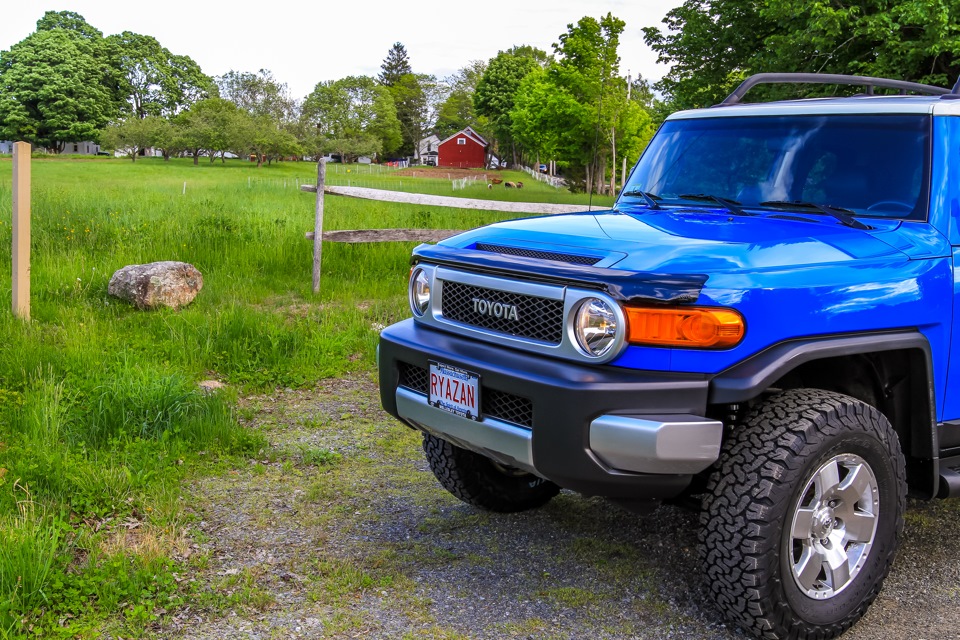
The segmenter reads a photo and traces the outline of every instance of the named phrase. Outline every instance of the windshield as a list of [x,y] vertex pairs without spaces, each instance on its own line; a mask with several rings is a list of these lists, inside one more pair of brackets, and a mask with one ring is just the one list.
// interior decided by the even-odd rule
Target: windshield
[[929,162],[930,116],[877,114],[873,115],[765,116],[700,118],[666,121],[649,145],[621,195],[620,202],[646,202],[645,194],[662,205],[710,205],[706,197],[728,199],[747,207],[778,209],[790,208],[790,203],[811,203],[849,211],[857,215],[918,220],[926,219]]

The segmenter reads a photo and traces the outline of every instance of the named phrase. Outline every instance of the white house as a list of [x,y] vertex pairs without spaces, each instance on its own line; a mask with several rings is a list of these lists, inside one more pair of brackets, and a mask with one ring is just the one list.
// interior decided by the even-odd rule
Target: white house
[[98,144],[87,141],[85,142],[68,142],[64,144],[64,148],[61,154],[80,155],[95,155],[100,151],[100,147]]
[[421,164],[437,166],[438,149],[441,141],[438,136],[434,134],[427,137],[419,141],[418,148],[416,149],[415,158]]
[[[87,141],[83,142],[69,142],[64,144],[64,148],[61,154],[76,155],[95,155],[100,152],[100,146],[94,142]],[[0,154],[12,154],[13,146],[14,143],[10,141],[0,141]],[[47,151],[54,154],[54,150],[42,149],[38,150]]]

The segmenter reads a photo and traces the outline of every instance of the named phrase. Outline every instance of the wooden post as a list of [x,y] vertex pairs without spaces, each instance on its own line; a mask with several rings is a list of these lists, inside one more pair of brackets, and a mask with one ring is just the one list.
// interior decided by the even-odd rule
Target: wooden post
[[321,158],[318,163],[317,176],[315,218],[313,256],[313,293],[319,293],[320,289],[323,221],[324,205],[324,192],[326,169],[326,158]]
[[31,160],[31,144],[24,142],[17,142],[13,144],[12,239],[12,305],[14,315],[26,321],[30,321],[30,256]]

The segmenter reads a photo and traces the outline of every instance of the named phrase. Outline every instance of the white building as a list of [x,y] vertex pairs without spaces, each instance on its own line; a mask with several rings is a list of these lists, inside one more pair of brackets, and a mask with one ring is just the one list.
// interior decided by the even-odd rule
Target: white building
[[100,151],[100,147],[98,144],[87,141],[85,142],[69,142],[64,144],[64,148],[61,154],[78,155],[97,155]]
[[[69,142],[64,144],[64,148],[61,154],[72,155],[97,155],[101,150],[99,145],[93,142],[87,141],[82,142]],[[14,143],[10,141],[0,141],[0,154],[12,154],[13,146]],[[55,150],[49,149],[36,149],[39,151],[44,151],[55,154]]]
[[414,158],[421,164],[437,166],[438,150],[441,141],[437,135],[431,135],[419,141]]

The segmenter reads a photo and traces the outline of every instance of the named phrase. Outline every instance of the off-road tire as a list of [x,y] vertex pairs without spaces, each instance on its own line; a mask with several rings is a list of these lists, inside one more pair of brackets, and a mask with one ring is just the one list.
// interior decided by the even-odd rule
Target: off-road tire
[[484,456],[455,446],[445,440],[424,433],[423,448],[432,471],[442,486],[459,499],[469,504],[494,512],[515,512],[536,508],[545,504],[559,492],[559,487],[553,483],[532,474],[500,466]]
[[[852,626],[863,614],[876,597],[891,566],[902,533],[906,491],[904,459],[897,436],[886,417],[867,404],[842,394],[814,389],[798,389],[781,392],[755,407],[725,442],[709,481],[701,515],[700,557],[708,587],[718,605],[731,621],[761,638],[798,640],[835,638]],[[815,478],[825,485],[820,473],[837,459],[853,459],[864,462],[873,475],[866,495],[872,495],[874,530],[861,566],[850,571],[844,586],[821,600],[805,593],[800,583],[796,551],[799,537],[792,529]],[[861,510],[868,501],[857,498],[848,508]],[[826,580],[818,577],[814,580],[817,588],[826,588]],[[822,521],[832,522],[832,508]],[[842,481],[832,486],[845,487]]]

